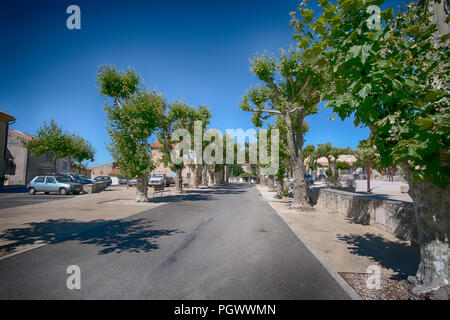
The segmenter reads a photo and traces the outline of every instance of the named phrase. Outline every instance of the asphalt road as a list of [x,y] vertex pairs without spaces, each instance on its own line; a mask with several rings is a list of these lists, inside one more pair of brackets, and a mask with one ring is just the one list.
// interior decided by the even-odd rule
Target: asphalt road
[[51,194],[45,195],[47,194],[40,193],[33,195],[26,193],[0,193],[0,209],[10,208],[13,207],[27,205],[43,203],[53,201],[61,200],[69,198],[74,197],[74,195],[63,195],[65,196],[55,194]]
[[[318,261],[298,239],[252,185],[236,185],[218,187],[187,196],[184,200],[171,203],[97,228],[61,242],[51,244],[20,254],[0,260],[0,299],[348,299],[349,297]],[[65,284],[69,276],[66,272],[69,265],[78,265],[81,271],[81,289],[69,290]]]

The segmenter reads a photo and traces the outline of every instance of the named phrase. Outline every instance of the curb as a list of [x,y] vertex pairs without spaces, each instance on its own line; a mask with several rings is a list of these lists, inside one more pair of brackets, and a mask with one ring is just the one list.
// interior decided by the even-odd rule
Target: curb
[[[357,294],[357,292],[337,273],[312,247],[284,218],[278,210],[272,203],[271,201],[267,201],[281,219],[297,237],[313,255],[322,265],[325,269],[330,275],[341,287],[349,296],[353,300],[363,300],[361,296]],[[258,189],[257,189],[261,197],[265,198]]]

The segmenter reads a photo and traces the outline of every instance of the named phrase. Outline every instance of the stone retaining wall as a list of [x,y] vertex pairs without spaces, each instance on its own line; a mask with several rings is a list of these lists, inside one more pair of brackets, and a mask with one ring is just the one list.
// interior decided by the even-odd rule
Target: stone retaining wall
[[88,193],[96,193],[104,191],[106,188],[107,187],[106,182],[98,182],[94,184],[84,184],[83,187],[83,192]]
[[338,213],[343,215],[358,223],[373,225],[396,236],[401,239],[416,241],[417,235],[414,218],[414,211],[412,203],[402,201],[381,199],[378,195],[365,195],[337,190],[322,188],[308,188],[309,195],[313,204],[315,204],[316,208],[325,210],[329,212]]

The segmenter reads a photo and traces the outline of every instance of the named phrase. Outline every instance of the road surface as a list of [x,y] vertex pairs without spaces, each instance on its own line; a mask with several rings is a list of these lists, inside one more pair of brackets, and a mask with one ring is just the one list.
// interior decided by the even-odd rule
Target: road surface
[[[0,299],[350,299],[344,291],[262,197],[254,186],[243,184],[231,184],[196,192],[176,201],[133,216],[104,225],[61,242],[49,244],[33,250],[0,260]],[[66,283],[68,277],[67,268],[72,265],[79,266],[81,273],[81,289],[68,289]]]
[[54,201],[62,200],[74,197],[74,195],[64,195],[64,196],[56,194],[46,194],[40,193],[33,195],[26,193],[0,193],[0,209],[2,209],[20,206],[36,204]]

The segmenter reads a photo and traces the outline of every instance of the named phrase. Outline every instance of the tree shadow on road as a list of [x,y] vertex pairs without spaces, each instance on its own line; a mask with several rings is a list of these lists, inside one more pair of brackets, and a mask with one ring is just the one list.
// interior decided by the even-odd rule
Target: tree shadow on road
[[186,191],[190,194],[204,195],[211,194],[241,194],[247,191],[246,189],[249,189],[255,185],[249,184],[222,184],[224,185],[220,185],[208,186],[208,188],[192,190],[188,190]]
[[159,248],[156,241],[159,237],[172,235],[179,232],[174,229],[156,229],[152,228],[152,221],[144,219],[122,220],[104,221],[106,220],[98,220],[87,222],[83,222],[70,219],[63,219],[55,220],[51,219],[43,222],[35,222],[27,224],[27,227],[8,229],[0,235],[0,240],[13,242],[0,246],[0,255],[3,255],[14,252],[18,247],[38,243],[52,243],[61,242],[69,240],[76,240],[83,244],[95,245],[103,248],[97,253],[100,255],[114,252],[118,253],[123,252],[148,252]]
[[354,254],[371,258],[385,268],[390,269],[397,273],[396,279],[406,279],[408,275],[413,275],[416,273],[420,260],[420,249],[417,244],[408,245],[407,243],[390,241],[377,235],[369,233],[366,233],[362,235],[353,234],[349,235],[337,235],[338,239],[345,242],[349,245],[349,251]]
[[154,203],[166,202],[170,202],[195,201],[201,201],[210,200],[213,198],[212,197],[206,194],[193,194],[188,193],[184,194],[180,194],[168,195],[169,194],[161,195],[156,195],[150,194],[149,202]]

